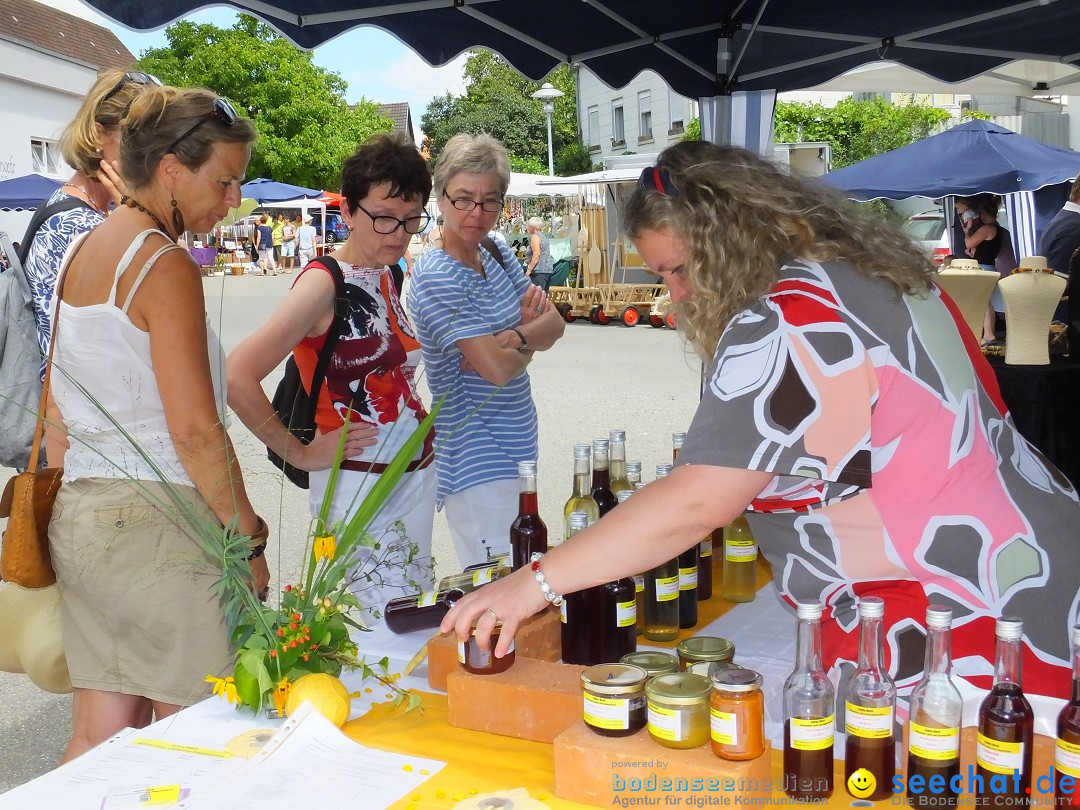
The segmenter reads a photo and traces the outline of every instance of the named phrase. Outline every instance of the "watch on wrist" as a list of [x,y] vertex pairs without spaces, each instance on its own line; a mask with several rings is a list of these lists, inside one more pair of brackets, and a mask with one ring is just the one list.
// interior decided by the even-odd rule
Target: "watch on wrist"
[[520,345],[518,348],[519,351],[525,349],[527,346],[527,341],[523,333],[517,328],[511,327],[511,331],[512,331],[517,335],[520,340]]

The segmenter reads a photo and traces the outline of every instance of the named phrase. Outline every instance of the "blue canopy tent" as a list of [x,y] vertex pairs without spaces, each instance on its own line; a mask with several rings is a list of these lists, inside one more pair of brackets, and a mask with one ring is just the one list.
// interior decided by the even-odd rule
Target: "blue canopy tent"
[[[1037,253],[1038,236],[1066,199],[1070,182],[1080,173],[1080,152],[1050,146],[986,121],[971,121],[925,139],[826,174],[820,179],[858,199],[901,199],[913,196],[934,198],[992,193],[1004,196],[1013,229],[1013,243],[1017,258]],[[946,205],[947,218],[953,206]]]
[[61,180],[51,178],[32,173],[27,175],[8,179],[0,182],[0,210],[34,210],[42,202],[50,197],[62,184]]
[[315,199],[321,196],[324,191],[282,183],[266,178],[258,178],[245,183],[241,187],[242,197],[255,199],[259,204],[289,201],[301,198]]

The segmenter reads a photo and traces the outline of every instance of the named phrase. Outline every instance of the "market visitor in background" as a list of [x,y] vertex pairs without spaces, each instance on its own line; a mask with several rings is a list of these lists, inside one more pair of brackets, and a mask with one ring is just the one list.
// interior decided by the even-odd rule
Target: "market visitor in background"
[[[785,600],[825,604],[824,666],[839,668],[857,660],[856,602],[863,595],[884,597],[888,668],[903,689],[920,679],[924,642],[920,627],[929,601],[953,607],[952,641],[956,673],[986,688],[993,670],[996,617],[1010,614],[1024,619],[1024,690],[1065,697],[1070,684],[1070,633],[1080,602],[1080,547],[1076,534],[1080,508],[1074,488],[1003,417],[1003,407],[986,360],[940,299],[928,260],[901,232],[861,213],[839,195],[741,149],[698,142],[672,146],[644,173],[624,212],[624,227],[647,265],[667,283],[682,328],[708,366],[705,389],[675,469],[537,563],[552,592],[563,594],[635,574],[669,559],[744,512]],[[441,626],[464,637],[475,622],[481,647],[497,620],[503,623],[496,653],[505,653],[521,621],[548,604],[534,571],[525,568],[458,601]]]
[[[429,220],[423,207],[431,191],[431,175],[416,146],[402,136],[379,134],[362,144],[342,167],[342,215],[350,234],[333,254],[342,269],[348,302],[347,326],[334,348],[315,414],[319,435],[305,446],[279,421],[261,383],[292,353],[309,392],[319,355],[334,319],[335,282],[323,259],[308,263],[266,322],[234,349],[229,358],[229,404],[254,435],[292,465],[309,471],[309,503],[313,516],[321,507],[342,431],[346,430],[344,453],[329,516],[330,524],[349,519],[378,481],[381,472],[426,416],[413,380],[421,350],[400,301],[394,269],[412,238]],[[372,628],[378,624],[376,613],[390,598],[432,589],[431,541],[436,483],[430,436],[369,529],[382,548],[361,548],[350,586],[365,610],[364,619]],[[378,577],[366,578],[378,564]]]
[[460,134],[447,141],[433,171],[434,191],[443,218],[442,247],[427,248],[416,261],[409,300],[425,360],[429,384],[435,400],[447,397],[436,421],[436,458],[439,504],[444,507],[460,564],[474,564],[508,549],[508,528],[516,516],[518,503],[517,462],[538,458],[537,416],[526,369],[535,352],[550,349],[563,334],[564,322],[541,288],[531,284],[511,251],[488,238],[499,216],[511,177],[506,148],[491,136]]
[[254,514],[225,427],[224,355],[207,322],[200,267],[175,241],[186,229],[205,234],[237,204],[256,131],[250,122],[209,91],[149,86],[133,100],[120,126],[119,167],[129,195],[110,217],[70,249],[56,315],[55,350],[48,423],[50,462],[65,469],[49,529],[51,554],[58,581],[65,652],[74,690],[72,738],[63,760],[72,759],[126,727],[140,727],[209,696],[205,676],[231,668],[226,622],[215,585],[222,577],[221,552],[195,539],[196,523],[212,530],[219,545],[225,525],[249,539],[251,586],[264,594],[270,575],[256,537],[265,545],[265,523]]
[[535,285],[539,287],[547,293],[553,271],[553,264],[549,239],[543,232],[543,220],[534,216],[529,219],[527,225],[527,231],[529,235],[529,248],[527,260],[526,273]]

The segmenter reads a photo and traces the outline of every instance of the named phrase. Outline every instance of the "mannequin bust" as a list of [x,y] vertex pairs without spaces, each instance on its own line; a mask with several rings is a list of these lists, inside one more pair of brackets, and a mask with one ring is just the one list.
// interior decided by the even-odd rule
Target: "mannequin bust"
[[1055,310],[1066,287],[1066,280],[1055,275],[1048,267],[1044,257],[1034,256],[1022,259],[1018,268],[1008,277],[1000,281],[1000,289],[1004,301],[1007,327],[1005,363],[1018,365],[1049,365],[1048,334]]
[[936,280],[940,287],[945,290],[956,304],[969,328],[977,339],[981,337],[983,330],[983,322],[992,293],[1000,278],[998,272],[983,270],[974,259],[954,259],[952,263],[938,273]]

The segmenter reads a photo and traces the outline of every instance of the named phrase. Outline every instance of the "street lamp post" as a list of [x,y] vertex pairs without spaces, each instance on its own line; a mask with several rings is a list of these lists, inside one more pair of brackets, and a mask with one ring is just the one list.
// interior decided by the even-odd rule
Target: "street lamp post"
[[565,95],[549,83],[545,82],[538,91],[531,94],[532,97],[543,101],[543,109],[546,116],[547,132],[548,167],[549,176],[554,176],[553,165],[552,120],[554,109],[554,100]]

